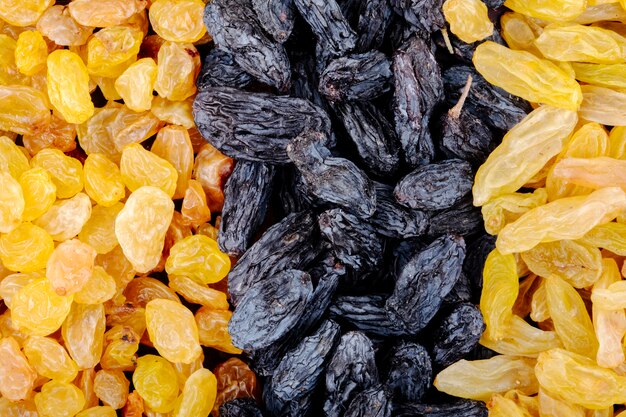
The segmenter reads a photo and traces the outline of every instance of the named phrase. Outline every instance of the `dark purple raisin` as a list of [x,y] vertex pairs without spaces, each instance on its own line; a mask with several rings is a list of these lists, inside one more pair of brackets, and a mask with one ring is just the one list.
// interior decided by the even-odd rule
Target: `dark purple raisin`
[[393,395],[395,400],[401,402],[420,402],[422,398],[431,386],[433,378],[431,359],[427,351],[422,345],[412,342],[401,342],[393,348],[389,355],[388,372],[385,385]]
[[444,368],[461,359],[471,351],[477,345],[482,334],[485,329],[485,324],[481,313],[479,309],[470,303],[463,303],[457,305],[446,315],[439,321],[435,327],[433,338],[433,360],[439,367]]
[[280,43],[284,43],[290,36],[294,26],[295,14],[295,8],[293,4],[293,0],[251,0],[252,7],[256,13],[259,23],[267,33],[271,35],[274,40]]
[[351,402],[346,411],[343,417],[391,417],[392,413],[392,404],[387,391],[380,385],[375,387],[369,388],[357,394]]
[[324,46],[325,49],[336,55],[341,55],[353,49],[356,45],[357,37],[344,16],[336,0],[293,0],[299,12],[304,19],[310,26],[313,32]]
[[207,54],[201,71],[197,79],[197,83],[198,91],[202,91],[211,87],[228,87],[243,88],[249,85],[253,81],[252,77],[239,66],[234,60],[233,55],[219,48],[214,48]]
[[404,335],[405,331],[388,317],[385,307],[387,296],[382,294],[374,294],[370,295],[349,295],[339,296],[330,308],[330,314],[333,319],[346,324],[369,335],[385,337],[392,337]]

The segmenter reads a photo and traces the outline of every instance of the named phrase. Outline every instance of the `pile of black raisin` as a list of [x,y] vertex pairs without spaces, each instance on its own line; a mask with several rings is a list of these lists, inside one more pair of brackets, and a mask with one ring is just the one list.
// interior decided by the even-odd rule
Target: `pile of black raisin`
[[[493,353],[477,345],[484,326],[477,304],[484,259],[495,243],[483,230],[480,211],[471,205],[473,175],[503,134],[532,110],[528,104],[487,83],[470,65],[474,45],[465,45],[451,35],[446,39],[440,0],[215,0],[206,7],[205,22],[216,46],[206,56],[194,105],[194,119],[205,140],[238,162],[225,187],[225,201],[218,240],[221,250],[238,259],[228,278],[231,301],[236,308],[229,326],[234,345],[241,347],[263,383],[263,405],[247,400],[234,400],[222,406],[221,416],[329,416],[487,416],[484,403],[447,397],[431,387],[436,372],[462,358],[486,358]],[[495,22],[502,1],[490,1]],[[502,43],[496,31],[490,40]]]

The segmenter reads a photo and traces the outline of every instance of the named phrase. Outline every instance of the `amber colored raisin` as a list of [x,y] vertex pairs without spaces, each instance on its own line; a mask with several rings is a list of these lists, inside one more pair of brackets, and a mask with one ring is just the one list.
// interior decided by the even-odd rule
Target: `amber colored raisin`
[[54,289],[58,294],[63,296],[73,294],[81,290],[91,277],[93,273],[94,264],[97,253],[92,247],[76,239],[63,242],[57,246],[48,260],[46,268],[46,276]]
[[11,305],[11,317],[15,325],[20,329],[33,335],[46,336],[58,330],[61,325],[70,312],[72,304],[72,296],[59,296],[54,290],[47,279],[39,279],[27,285],[18,292],[13,298]]
[[93,305],[87,305],[74,303],[62,327],[62,336],[66,348],[81,370],[95,367],[99,362],[103,349],[105,326],[105,312],[103,304]]
[[64,241],[73,238],[78,235],[90,217],[92,212],[91,202],[88,196],[83,193],[78,193],[71,198],[64,200],[57,200],[47,212],[34,221],[34,224],[46,230],[55,241]]
[[170,255],[166,264],[166,270],[169,274],[186,276],[200,283],[207,284],[215,283],[223,279],[228,273],[230,269],[230,258],[219,249],[216,241],[204,235],[195,235],[183,239],[175,244],[170,251]]
[[170,275],[169,278],[169,286],[189,302],[202,305],[214,310],[228,310],[229,306],[227,299],[226,294],[209,287],[207,285],[201,284],[187,277]]
[[174,199],[184,198],[192,172],[194,161],[194,156],[193,149],[187,129],[179,126],[167,126],[160,130],[151,148],[152,152],[170,163],[176,170],[178,174],[176,182],[176,189],[173,196]]
[[191,374],[185,383],[181,394],[172,413],[172,417],[204,416],[208,416],[214,405],[216,397],[216,387],[217,383],[215,375],[210,371],[206,369],[200,369]]
[[213,410],[213,415],[218,415],[219,407],[226,402],[238,398],[244,398],[248,397],[257,398],[259,394],[259,388],[256,376],[246,363],[238,358],[231,358],[219,365],[213,370],[217,379],[217,396]]
[[73,0],[68,6],[71,16],[82,25],[94,27],[106,27],[119,25],[125,23],[135,14],[143,10],[147,4],[147,0],[100,0],[96,1],[90,0]]
[[158,72],[155,89],[161,97],[174,101],[184,100],[196,93],[196,86],[195,81],[199,73],[201,65],[200,55],[192,43],[179,43],[166,41],[161,47],[158,53]]
[[132,371],[135,367],[137,358],[136,353],[139,346],[140,336],[129,326],[118,325],[113,327],[105,333],[105,347],[100,364],[103,369],[119,370],[124,371]]
[[93,35],[90,39],[87,45],[87,68],[90,74],[104,77],[115,78],[122,74],[136,59],[139,51],[143,34],[140,30],[134,28],[123,26],[114,26],[102,29]]
[[21,134],[26,134],[35,135],[49,125],[51,118],[51,114],[47,104],[47,98],[42,92],[32,87],[17,85],[0,85],[0,114],[0,129]]
[[176,185],[178,177],[178,173],[171,163],[153,153],[146,150],[139,144],[130,144],[124,148],[120,164],[120,168],[122,179],[128,188],[132,191],[134,191],[143,186],[150,186],[157,187],[164,191],[168,196],[172,197],[176,189]]
[[113,277],[106,272],[101,266],[95,266],[92,274],[80,291],[74,294],[74,301],[81,304],[98,304],[103,303],[111,299],[116,294],[116,283]]
[[195,164],[193,170],[193,177],[201,183],[207,195],[207,200],[209,207],[212,212],[221,212],[224,201],[224,196],[223,192],[224,186],[234,167],[234,160],[224,155],[215,148],[209,144],[204,144],[200,149],[196,157]]
[[0,394],[11,401],[23,400],[27,398],[33,388],[37,374],[21,351],[19,344],[14,338],[10,337],[0,338]]
[[94,391],[103,404],[107,405],[115,409],[121,409],[127,401],[130,382],[126,378],[122,371],[101,370],[96,373],[94,381]]
[[9,233],[19,226],[23,219],[23,215],[25,207],[25,200],[23,191],[18,181],[12,176],[8,170],[4,170],[0,166],[0,233]]
[[179,389],[175,370],[169,362],[161,357],[153,355],[146,355],[141,357],[137,361],[137,367],[134,372],[132,378],[133,384],[137,392],[143,399],[146,405],[152,410],[158,412],[166,413],[170,411],[174,408],[174,403],[178,395]]
[[201,307],[195,314],[200,342],[203,346],[207,346],[228,353],[235,354],[239,354],[243,351],[233,346],[231,338],[228,332],[228,323],[233,313],[227,310],[215,310],[205,307]]
[[85,190],[88,195],[101,206],[109,207],[114,205],[125,197],[125,187],[119,167],[105,155],[98,153],[92,153],[86,159],[84,165],[84,172]]
[[93,31],[93,28],[81,25],[72,18],[67,7],[60,5],[56,5],[47,9],[38,21],[36,26],[38,31],[58,45],[67,46],[78,46],[86,44]]
[[198,226],[211,220],[211,212],[208,206],[205,192],[200,183],[196,180],[190,180],[182,204],[181,213],[184,221],[197,228]]

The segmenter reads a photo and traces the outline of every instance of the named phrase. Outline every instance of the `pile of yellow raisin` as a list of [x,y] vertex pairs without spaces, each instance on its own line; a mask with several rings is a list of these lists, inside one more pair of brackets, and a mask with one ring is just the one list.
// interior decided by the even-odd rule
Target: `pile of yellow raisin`
[[[223,205],[223,184],[233,168],[233,161],[203,141],[194,126],[191,110],[201,63],[196,46],[210,42],[202,21],[204,0],[75,0],[58,5],[52,0],[0,1],[0,256],[0,417],[115,417],[120,409],[123,417],[181,417],[217,415],[219,405],[233,397],[258,395],[255,375],[242,360],[225,356],[242,352],[233,346],[226,328],[230,315],[224,280],[232,263],[217,247],[215,214]],[[104,96],[97,108],[91,97]]]
[[[479,305],[487,327],[480,344],[502,355],[487,360],[461,361],[443,370],[436,378],[436,388],[449,394],[487,402],[490,417],[599,417],[626,416],[626,338],[626,109],[626,2],[609,0],[505,0],[510,11],[501,16],[502,35],[509,47],[486,41],[477,47],[473,59],[476,68],[489,82],[532,103],[534,110],[509,132],[477,172],[473,193],[475,206],[481,206],[487,232],[497,236],[496,247],[488,256],[483,270],[483,289]],[[452,31],[462,39],[477,40],[487,37],[488,15],[471,11],[483,9],[472,2],[444,7]]]

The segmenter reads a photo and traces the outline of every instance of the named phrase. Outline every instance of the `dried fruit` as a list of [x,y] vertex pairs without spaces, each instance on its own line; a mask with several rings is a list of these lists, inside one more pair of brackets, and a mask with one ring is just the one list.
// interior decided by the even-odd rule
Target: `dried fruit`
[[69,314],[72,306],[72,296],[59,296],[54,290],[46,278],[38,279],[28,284],[15,294],[11,303],[11,318],[15,326],[21,330],[33,335],[40,336],[47,336],[59,329]]
[[472,43],[481,40],[492,35],[493,31],[493,25],[488,17],[486,5],[480,0],[461,1],[455,0],[446,0],[443,5],[443,12],[447,22],[450,24],[450,31],[465,43]]
[[146,150],[139,144],[134,143],[125,147],[123,151],[120,164],[121,178],[124,183],[131,191],[135,191],[141,187],[146,186],[158,187],[164,192],[171,197],[174,195],[178,178],[178,174],[175,168],[168,161],[161,158],[155,154]]
[[19,177],[19,183],[22,189],[25,203],[22,220],[27,221],[32,221],[38,218],[46,212],[54,203],[56,199],[56,186],[52,180],[51,175],[43,168],[39,167],[35,167],[23,172]]
[[174,192],[173,199],[179,199],[185,197],[192,174],[194,162],[194,152],[188,131],[184,128],[179,126],[166,126],[158,132],[157,136],[151,147],[151,152],[168,162],[173,166],[178,174],[176,182],[176,188]]
[[237,398],[243,398],[254,397],[257,393],[258,388],[256,376],[246,363],[237,358],[231,358],[226,361],[218,365],[214,370],[215,376],[217,380],[217,394],[213,408],[213,413],[217,412],[222,404]]
[[105,327],[105,312],[103,304],[91,305],[80,304],[74,303],[62,327],[62,335],[65,346],[68,351],[81,370],[95,367],[100,360],[103,350]]
[[200,308],[195,315],[195,319],[197,324],[200,343],[204,346],[207,346],[225,352],[233,354],[238,354],[242,353],[241,349],[234,346],[228,330],[228,325],[233,313],[228,310],[215,310],[206,306]]
[[79,124],[84,122],[90,118],[94,113],[94,107],[89,92],[89,75],[86,67],[79,55],[67,50],[58,50],[51,53],[47,59],[47,78],[48,94],[51,103],[54,107],[68,123],[74,123]]
[[15,63],[20,72],[28,76],[32,76],[46,68],[46,63],[48,55],[48,47],[41,33],[37,31],[24,31],[19,36],[17,40],[15,52]]
[[83,188],[83,166],[77,159],[67,156],[61,151],[57,149],[43,149],[36,154],[30,161],[30,167],[42,167],[49,173],[56,188],[57,199],[66,199],[76,196]]
[[115,78],[121,75],[136,59],[140,46],[143,34],[140,30],[126,26],[112,26],[103,29],[91,36],[87,46],[87,67],[89,74],[104,77]]
[[106,0],[95,2],[88,0],[74,0],[68,6],[69,12],[74,19],[81,25],[95,27],[106,27],[120,25],[127,22],[132,16],[144,10],[147,2],[144,0],[132,0],[128,1],[122,0]]
[[45,268],[47,261],[54,249],[54,243],[50,235],[43,229],[30,223],[24,222],[11,232],[0,236],[0,259],[5,267],[11,271],[32,272],[40,270]]
[[25,200],[23,191],[18,181],[13,177],[9,171],[0,167],[0,196],[0,232],[5,233],[9,233],[16,229],[20,224],[23,218],[23,214],[25,209]]
[[150,22],[154,31],[165,40],[175,42],[188,42],[192,43],[201,39],[207,31],[203,22],[203,16],[205,5],[201,0],[157,0],[151,3],[149,11]]
[[176,243],[170,250],[170,254],[167,260],[165,268],[170,275],[183,275],[203,284],[209,284],[218,282],[224,278],[228,273],[230,269],[230,260],[228,256],[220,251],[216,241],[204,235],[194,235],[183,239]]
[[153,92],[158,70],[156,63],[152,58],[144,58],[135,62],[126,69],[115,81],[115,89],[128,107],[132,110],[138,112],[150,110],[152,106]]
[[44,11],[55,2],[52,0],[31,0],[23,1],[5,0],[0,8],[0,18],[9,24],[20,27],[24,27],[35,24]]
[[32,365],[39,375],[61,382],[70,382],[74,380],[78,373],[78,367],[75,362],[71,359],[64,347],[55,340],[51,338],[38,336],[30,336],[25,343],[23,347],[23,351],[31,365]]
[[[36,25],[38,31],[58,45],[67,46],[78,46],[86,44],[93,31],[93,27],[84,26],[75,21],[70,14],[67,6],[56,5],[47,9],[41,16]],[[86,2],[83,0],[82,3]]]
[[[195,80],[199,73],[201,64],[200,55],[192,43],[181,43],[166,41],[159,50],[158,55],[158,71],[156,81],[154,88],[161,97],[173,101],[179,101],[184,100],[196,93],[196,87]],[[159,0],[162,2],[167,0]]]
[[199,369],[190,375],[183,388],[180,396],[172,413],[172,417],[181,417],[208,416],[212,409],[215,402],[217,391],[217,381],[215,375],[210,371],[206,369]]
[[47,99],[41,91],[31,87],[16,85],[4,85],[0,87],[0,98],[2,98],[0,108],[0,129],[11,132],[22,134],[34,135],[45,128],[51,121],[51,114],[47,104]]
[[168,361],[160,357],[153,355],[146,355],[137,359],[137,366],[132,377],[132,381],[135,388],[148,407],[155,412],[166,413],[173,410],[175,406],[175,401],[178,395],[179,389],[175,370]]
[[72,239],[61,243],[54,250],[48,260],[46,267],[46,276],[55,292],[61,296],[65,296],[73,294],[81,290],[92,277],[95,259],[97,254],[95,250],[90,246],[76,239]]
[[92,211],[91,201],[86,194],[81,192],[68,199],[64,200],[57,200],[47,212],[34,221],[34,224],[44,229],[55,241],[63,241],[74,238],[79,234],[91,215]]
[[43,385],[40,392],[35,395],[34,399],[38,412],[41,417],[70,417],[75,416],[78,412],[82,410],[85,404],[85,399],[83,394],[79,388],[72,384],[52,380]]
[[5,337],[0,340],[0,392],[2,396],[10,401],[17,401],[26,399],[32,391],[37,375],[35,371],[30,365],[27,359],[20,350],[20,346],[14,338],[10,337]]
[[96,373],[94,381],[94,391],[102,403],[115,409],[121,409],[126,402],[128,396],[129,382],[121,371],[100,370]]

